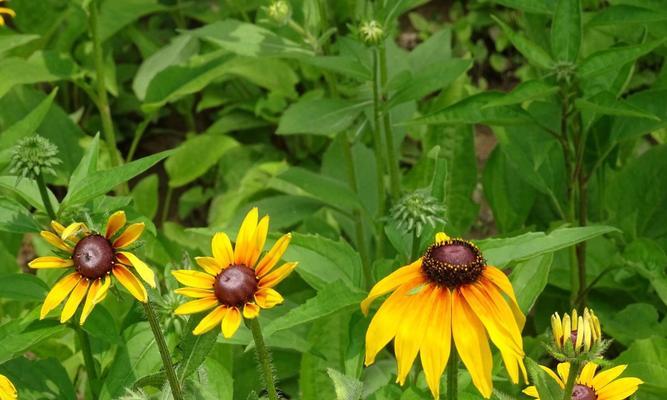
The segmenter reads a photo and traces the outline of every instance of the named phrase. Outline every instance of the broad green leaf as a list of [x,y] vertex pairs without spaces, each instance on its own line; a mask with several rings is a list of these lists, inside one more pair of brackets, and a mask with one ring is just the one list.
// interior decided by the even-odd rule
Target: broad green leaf
[[155,218],[158,208],[158,192],[159,180],[157,174],[152,174],[139,181],[132,189],[132,196],[134,200],[134,204],[138,211],[151,220]]
[[[30,359],[26,357],[20,357],[3,364],[0,373],[7,376],[18,390],[21,399],[27,398],[52,399],[77,399],[77,394],[66,369],[62,362],[55,358],[39,359]],[[22,396],[27,393],[29,396]]]
[[294,98],[298,97],[294,87],[299,81],[299,78],[290,65],[284,61],[277,59],[264,59],[252,57],[235,57],[226,64],[226,72],[231,75],[244,78],[258,86],[267,89],[287,98]]
[[545,0],[496,0],[495,2],[504,6],[517,9],[523,11],[527,13],[542,14],[548,15],[554,12],[555,5],[555,1]]
[[667,255],[657,242],[650,239],[642,238],[632,241],[624,250],[624,258],[630,267],[634,269],[642,276],[650,281],[651,285],[662,302],[667,306],[667,275],[664,270],[664,266],[667,265]]
[[662,120],[657,122],[653,119],[630,117],[622,117],[618,116],[613,119],[610,135],[614,142],[619,142],[628,140],[657,131],[667,126],[667,110],[661,100],[660,102],[655,99],[661,99],[667,96],[667,89],[651,89],[634,94],[624,99],[625,103],[657,116]]
[[69,182],[69,190],[71,191],[77,188],[86,177],[96,172],[97,172],[97,164],[99,152],[99,131],[90,143],[79,163],[76,167],[71,176]]
[[185,338],[178,344],[177,349],[180,353],[181,357],[178,366],[177,372],[178,378],[181,383],[196,371],[204,362],[207,356],[211,352],[219,334],[219,329],[214,329],[201,335],[193,335],[192,332],[206,314],[206,312],[200,315],[191,316],[185,329]]
[[647,24],[667,21],[667,11],[664,9],[649,9],[632,5],[624,5],[611,5],[599,11],[588,21],[587,26],[593,27],[596,26],[615,26],[637,24]]
[[[4,189],[14,193],[24,200],[29,204],[39,210],[45,212],[46,210],[42,202],[37,183],[33,180],[29,178],[20,178],[20,182],[16,176],[0,176],[0,189]],[[47,192],[52,205],[56,210],[58,207],[58,200],[47,187]]]
[[661,323],[659,314],[655,306],[645,303],[635,303],[627,306],[621,310],[615,309],[608,314],[603,312],[599,314],[600,318],[604,321],[604,329],[607,334],[615,340],[626,346],[630,346],[635,340],[642,339],[647,339],[654,335],[667,337],[667,324]]
[[34,135],[46,116],[51,107],[54,98],[57,93],[57,88],[54,88],[48,96],[41,101],[38,106],[22,119],[3,131],[0,137],[0,148],[5,149],[14,145],[22,138],[29,136]]
[[547,253],[516,264],[510,275],[510,279],[515,290],[518,304],[522,311],[526,314],[530,311],[545,288],[549,280],[549,274],[553,258],[553,253]]
[[618,47],[600,51],[590,55],[583,61],[576,71],[577,75],[580,79],[586,79],[593,76],[607,71],[611,69],[617,69],[626,64],[633,62],[640,57],[649,53],[664,43],[666,39],[659,39],[647,43],[622,47]]
[[[286,195],[277,195],[263,198],[253,202],[253,206],[259,208],[262,212],[271,216],[271,230],[285,229],[296,225],[311,216],[316,212],[323,207],[321,201],[310,197]],[[250,205],[240,213],[243,215],[250,210]]]
[[438,124],[476,124],[481,123],[491,125],[501,125],[516,124],[530,121],[529,115],[518,106],[507,106],[488,108],[484,108],[485,104],[495,101],[504,96],[504,94],[497,92],[483,92],[468,97],[448,107],[412,121],[411,123]]
[[[263,329],[263,333],[265,337],[269,337],[274,333],[282,330],[289,329],[302,324],[313,322],[326,317],[343,310],[357,308],[366,295],[357,289],[351,288],[340,280],[337,280],[328,284],[318,292],[316,296],[309,299],[303,304],[292,309],[284,315],[274,320]],[[300,269],[303,263],[300,263],[296,270]]]
[[529,101],[542,99],[558,92],[559,88],[556,86],[548,84],[541,80],[532,80],[523,82],[518,85],[510,92],[499,98],[484,105],[483,108],[488,108],[518,104],[519,104]]
[[234,111],[219,117],[213,124],[208,127],[204,133],[211,134],[225,134],[230,132],[255,129],[256,128],[264,127],[270,125],[267,121],[259,118],[250,113],[238,111]]
[[369,70],[356,59],[354,57],[337,55],[335,56],[326,56],[300,57],[299,60],[303,63],[329,71],[335,72],[362,81],[367,81],[371,79],[371,71]]
[[4,35],[0,36],[0,55],[7,51],[33,41],[39,38],[39,35],[29,34],[19,34],[14,32],[14,33],[8,35]]
[[566,61],[572,63],[576,61],[581,44],[582,36],[582,25],[581,16],[582,14],[580,0],[558,0],[554,14],[551,30],[551,47],[554,59],[557,61]]
[[157,0],[115,0],[111,1],[105,1],[101,3],[99,19],[99,32],[101,40],[104,41],[110,38],[124,27],[146,15],[159,11],[167,10],[167,7]]
[[338,371],[330,367],[327,372],[334,384],[337,400],[360,400],[363,392],[363,383],[356,379],[345,375]]
[[37,83],[44,82],[51,82],[69,78],[75,73],[75,63],[67,56],[50,52],[36,52],[30,58],[26,59],[15,57],[4,58],[0,60],[0,76],[4,77],[0,81],[0,98],[4,96],[12,87],[16,85]]
[[283,114],[280,120],[276,133],[281,135],[300,134],[307,134],[333,136],[349,127],[352,123],[370,103],[368,101],[358,102],[340,99],[303,99],[291,105]]
[[513,262],[526,260],[563,249],[604,234],[618,232],[618,229],[610,226],[596,225],[568,228],[559,228],[547,234],[540,232],[532,232],[509,238],[495,239],[488,239],[476,242],[483,251],[486,258],[490,265],[504,267]]
[[259,57],[270,57],[274,56],[285,57],[314,56],[313,52],[295,43],[276,34],[269,30],[256,25],[229,19],[230,20],[219,21],[191,31],[193,36],[212,42],[231,52],[244,56]]
[[84,203],[96,197],[107,193],[120,184],[128,181],[145,171],[172,153],[170,150],[154,154],[108,170],[94,172],[81,180],[74,188],[70,187],[61,207]]
[[441,64],[450,61],[452,57],[452,33],[450,28],[444,28],[435,33],[411,51],[408,55],[408,60],[410,64],[410,68],[418,73],[432,64]]
[[0,343],[0,365],[16,357],[20,357],[29,349],[45,340],[57,337],[62,334],[67,330],[67,326],[59,323],[58,321],[51,319],[40,321],[37,319],[39,314],[38,309],[34,309],[21,319],[15,319],[1,326],[0,327],[0,335],[3,339]]
[[469,68],[472,64],[471,60],[456,59],[452,59],[443,63],[433,64],[420,71],[410,78],[405,80],[397,87],[396,92],[390,99],[387,105],[388,110],[402,103],[414,100],[418,100],[431,93],[445,88],[453,82]]
[[640,387],[641,399],[648,400],[657,400],[664,399],[667,394],[667,339],[663,336],[654,336],[647,339],[640,339],[635,341],[615,360],[615,364],[628,364],[623,376],[639,377],[644,382]]
[[2,197],[0,200],[0,230],[8,232],[19,233],[33,233],[39,231],[41,227],[40,226],[26,207],[9,197]]
[[590,98],[579,98],[575,100],[575,107],[580,110],[605,115],[632,117],[651,119],[655,121],[660,121],[660,118],[653,114],[621,99],[616,99],[614,95],[608,92],[602,92]]
[[101,340],[111,344],[122,344],[124,339],[120,335],[119,329],[111,312],[102,304],[96,305],[83,326],[84,330],[97,340]]
[[536,387],[541,400],[561,400],[563,389],[561,389],[556,381],[534,361],[528,357],[525,360],[526,368],[530,376],[532,382]]
[[224,154],[231,149],[238,146],[238,142],[228,136],[208,134],[200,134],[192,137],[184,142],[172,152],[165,162],[165,168],[169,177],[169,183],[170,187],[179,187],[187,184],[198,178],[215,165]]
[[0,286],[0,298],[16,300],[33,301],[42,301],[45,297],[49,287],[40,279],[33,275],[21,273],[14,274],[0,276],[0,282],[3,282]]
[[550,55],[541,47],[537,44],[533,42],[521,33],[516,33],[506,24],[496,17],[494,15],[493,18],[500,26],[503,31],[507,36],[517,50],[531,62],[544,69],[550,69],[554,66],[554,62]]

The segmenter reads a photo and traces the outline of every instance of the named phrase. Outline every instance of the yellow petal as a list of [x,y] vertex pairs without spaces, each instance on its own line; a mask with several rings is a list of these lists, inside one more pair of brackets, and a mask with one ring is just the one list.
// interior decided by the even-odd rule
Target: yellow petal
[[98,293],[101,289],[103,285],[101,279],[95,279],[92,283],[86,297],[80,318],[80,325],[84,324],[87,318],[92,311],[96,303],[95,301],[98,296]]
[[51,256],[46,256],[42,257],[39,257],[35,259],[28,263],[28,267],[35,269],[43,269],[64,268],[72,266],[74,264],[72,259],[64,259],[59,257]]
[[11,381],[6,377],[0,373],[0,398],[3,400],[13,400],[17,399],[17,392],[15,387]]
[[595,376],[592,380],[592,386],[598,389],[601,389],[612,381],[620,376],[627,367],[627,365],[621,365],[614,367],[601,372]]
[[147,300],[147,293],[145,287],[141,283],[127,268],[120,264],[116,264],[112,270],[113,274],[124,287],[138,300],[145,303]]
[[550,368],[540,365],[540,369],[541,368],[552,378],[558,383],[562,390],[565,386],[563,380],[553,371]]
[[436,298],[433,304],[433,310],[432,319],[426,329],[420,352],[420,356],[423,369],[427,384],[434,398],[439,399],[441,377],[444,371],[450,355],[451,339],[451,295],[449,289],[445,288],[435,287]]
[[48,313],[59,305],[70,293],[83,277],[77,272],[67,275],[55,284],[48,294],[41,308],[40,315],[40,319],[44,319]]
[[155,288],[156,286],[155,275],[152,269],[140,259],[131,252],[127,252],[121,251],[116,254],[119,261],[124,264],[133,266],[143,280],[148,283],[151,287]]
[[56,232],[60,236],[65,229],[65,227],[57,221],[53,220],[51,222],[51,226],[55,233]]
[[135,223],[128,226],[124,231],[113,243],[113,247],[116,249],[120,249],[129,246],[139,238],[143,232],[146,225],[142,222],[140,223]]
[[284,279],[297,267],[298,263],[296,262],[290,262],[284,264],[280,267],[271,272],[260,279],[259,284],[259,288],[269,287],[273,287],[275,286]]
[[241,321],[241,314],[236,307],[229,307],[222,321],[222,333],[225,338],[229,338],[233,336],[238,329],[240,325]]
[[246,303],[244,306],[243,310],[243,314],[244,318],[248,319],[252,319],[258,316],[260,310],[259,306],[253,303]]
[[291,239],[291,232],[280,237],[269,251],[260,261],[255,268],[256,274],[260,278],[268,273],[277,263],[282,257],[288,246]]
[[214,235],[211,245],[213,257],[217,260],[219,265],[223,268],[225,268],[233,264],[234,260],[234,254],[230,239],[224,232],[219,232]]
[[442,232],[438,232],[435,236],[435,242],[438,243],[444,242],[450,239],[450,238],[446,233]]
[[97,304],[104,300],[108,292],[109,286],[110,288],[111,279],[108,273],[106,277],[105,275],[104,281],[95,298],[94,299],[94,303]]
[[640,379],[632,377],[623,378],[613,381],[597,392],[598,398],[600,400],[623,400],[629,397],[637,391],[639,385],[644,382]]
[[269,288],[262,288],[257,291],[254,296],[256,304],[265,309],[271,308],[278,304],[281,304],[284,300],[282,296],[278,292],[273,289]]
[[567,382],[569,374],[570,366],[571,365],[567,362],[563,363],[559,363],[557,366],[557,370],[558,374],[562,380],[563,382]]
[[188,270],[173,270],[172,274],[181,284],[197,288],[206,289],[212,289],[215,281],[215,278],[212,276],[203,272]]
[[201,312],[212,308],[219,304],[217,298],[213,295],[206,298],[201,298],[196,300],[190,301],[179,306],[174,312],[174,314],[179,315],[193,314]]
[[250,253],[248,260],[248,266],[254,266],[257,261],[266,241],[269,225],[269,216],[265,215],[259,222],[255,231],[254,240],[255,244]]
[[109,217],[105,231],[105,238],[110,239],[126,224],[126,217],[125,212],[121,210],[114,213]]
[[375,284],[366,298],[361,302],[361,310],[366,316],[367,314],[371,303],[377,298],[393,290],[399,286],[409,281],[422,277],[421,264],[422,259],[421,258],[407,266],[401,267]]
[[204,289],[198,288],[185,287],[183,288],[179,288],[174,291],[177,294],[193,298],[203,298],[212,296],[214,294],[213,290]]
[[552,314],[551,321],[552,333],[554,337],[554,341],[560,346],[558,347],[562,346],[562,336],[563,338],[562,322],[560,317],[558,313]]
[[432,306],[435,301],[435,292],[432,285],[426,285],[423,289],[416,294],[408,296],[408,302],[411,304],[407,307],[411,312],[407,313],[402,316],[401,320],[394,343],[395,353],[397,361],[397,383],[403,385],[421,346],[425,331],[432,316]]
[[525,389],[522,392],[527,395],[535,398],[539,398],[539,395],[535,386],[530,386]]
[[592,386],[592,379],[598,366],[598,365],[592,362],[587,362],[582,369],[577,379],[577,383],[587,386]]
[[221,323],[222,319],[226,313],[227,307],[223,305],[220,305],[204,317],[195,328],[192,333],[195,335],[200,335],[209,331]]
[[81,231],[87,232],[88,230],[85,224],[79,222],[75,222],[65,227],[61,234],[61,239],[64,240],[68,240],[75,236]]
[[[3,7],[0,7],[0,13],[3,13],[12,17],[14,17],[16,16],[15,12],[11,9]],[[3,22],[4,24],[4,21]]]
[[60,322],[63,323],[67,322],[74,314],[86,294],[86,293],[91,282],[84,278],[79,281],[77,285],[72,292],[66,302],[61,315]]
[[213,257],[195,257],[197,264],[209,274],[215,276],[222,270],[221,264],[219,264],[217,259]]
[[69,253],[72,253],[73,251],[72,247],[66,243],[57,235],[52,232],[48,231],[41,231],[40,236],[52,245],[60,249]]
[[510,300],[509,304],[511,308],[518,326],[521,331],[525,324],[526,319],[518,304],[513,288],[506,274],[498,268],[487,265],[484,269],[482,275],[494,284],[504,293],[508,296]]
[[248,263],[248,259],[254,250],[255,244],[253,240],[255,236],[255,231],[257,227],[258,219],[258,209],[254,206],[245,217],[238,232],[235,244],[234,253],[234,260],[235,264],[250,266]]
[[485,399],[490,398],[493,388],[491,379],[492,359],[487,337],[483,326],[458,290],[453,291],[452,318],[452,330],[455,344],[461,359],[466,367],[472,378],[473,383]]

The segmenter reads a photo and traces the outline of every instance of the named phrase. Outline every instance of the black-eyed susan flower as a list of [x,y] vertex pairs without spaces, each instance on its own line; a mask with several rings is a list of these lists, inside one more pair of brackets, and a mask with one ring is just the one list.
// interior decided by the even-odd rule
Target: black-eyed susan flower
[[260,308],[267,309],[283,302],[283,297],[273,288],[298,266],[296,262],[288,262],[273,270],[285,251],[291,239],[291,234],[284,234],[263,258],[259,259],[268,233],[269,221],[268,215],[259,220],[258,209],[254,207],[243,220],[234,247],[226,234],[222,232],[216,233],[212,240],[212,257],[197,257],[196,262],[205,272],[190,270],[178,270],[171,272],[179,282],[187,287],[176,289],[176,293],[195,299],[180,306],[174,313],[181,315],[197,313],[212,309],[193,330],[193,334],[200,335],[220,325],[224,337],[228,338],[234,335],[240,325],[242,318],[253,319],[259,314]]
[[16,389],[10,380],[4,375],[0,374],[0,400],[14,400],[18,398]]
[[41,269],[68,268],[73,270],[56,283],[47,296],[41,309],[40,319],[45,318],[47,314],[67,298],[60,319],[62,323],[68,321],[75,313],[81,302],[85,299],[79,322],[83,324],[96,304],[104,299],[110,286],[112,274],[137,300],[145,303],[147,299],[146,289],[129,268],[134,268],[141,278],[152,287],[156,286],[154,273],[148,265],[127,249],[141,236],[144,229],[144,223],[130,224],[123,230],[126,224],[126,215],[122,210],[109,216],[104,235],[90,231],[86,225],[79,222],[75,222],[66,227],[55,221],[51,223],[53,231],[42,231],[41,236],[58,250],[59,255],[39,257],[29,263],[30,268]]
[[586,352],[590,351],[592,347],[601,341],[601,330],[599,320],[592,310],[585,308],[582,315],[578,315],[576,309],[572,309],[572,316],[565,313],[562,319],[558,313],[552,315],[551,320],[552,332],[555,346],[558,350],[567,352],[573,350],[575,354],[585,351]]
[[[12,18],[16,16],[15,12],[11,9],[6,7],[0,7],[0,26],[4,26],[5,25],[5,21],[3,17],[3,14],[12,17]],[[0,3],[4,2],[6,0],[0,0]]]
[[397,270],[376,284],[361,304],[362,312],[367,313],[371,302],[387,293],[394,291],[381,306],[372,320],[366,335],[365,365],[373,364],[377,353],[393,339],[398,368],[397,383],[403,384],[416,357],[419,352],[427,384],[435,398],[439,397],[440,380],[450,355],[451,345],[455,347],[472,378],[474,385],[485,398],[490,398],[493,389],[491,376],[492,357],[488,339],[499,349],[510,377],[514,383],[518,383],[519,370],[527,380],[523,359],[524,355],[521,334],[525,318],[518,306],[510,281],[502,271],[492,266],[487,265],[479,249],[472,243],[459,239],[452,239],[442,232],[435,235],[435,241],[418,260]]
[[[623,372],[628,365],[620,365],[595,374],[598,365],[592,362],[588,362],[584,366],[577,379],[571,395],[571,400],[624,400],[633,394],[638,390],[638,386],[644,382],[638,378],[632,377],[628,377],[617,379]],[[557,367],[557,374],[549,368],[541,366],[564,390],[570,371],[570,363],[560,363]],[[531,386],[522,391],[527,395],[539,399],[539,395],[535,386]]]

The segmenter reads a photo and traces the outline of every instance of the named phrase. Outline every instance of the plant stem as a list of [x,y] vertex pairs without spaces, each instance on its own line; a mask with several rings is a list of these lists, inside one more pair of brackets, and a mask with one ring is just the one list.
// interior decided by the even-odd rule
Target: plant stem
[[570,368],[567,381],[564,389],[563,396],[562,400],[571,400],[573,390],[579,371],[580,363],[577,361],[570,363]]
[[138,147],[140,141],[145,131],[153,117],[155,113],[152,113],[145,116],[141,123],[136,128],[130,148],[126,157],[126,163],[131,162],[135,154]]
[[36,179],[38,186],[40,195],[45,208],[51,220],[56,220],[57,218],[55,213],[48,195],[48,191],[42,175],[41,173],[37,175]]
[[149,300],[145,303],[143,303],[144,309],[159,350],[165,371],[171,390],[174,400],[182,400],[184,399],[178,379],[173,365],[167,344],[156,314]]
[[271,357],[268,348],[266,347],[259,323],[257,318],[247,319],[246,321],[252,333],[254,341],[259,364],[262,371],[269,399],[272,400],[280,400],[279,399],[275,385]]
[[171,200],[173,192],[173,188],[169,185],[167,191],[163,204],[163,208],[161,218],[161,226],[163,226],[167,219],[168,218],[171,204]]
[[458,396],[457,379],[458,381],[458,357],[457,352],[454,346],[452,345],[449,359],[447,369],[447,400],[456,400]]
[[93,357],[89,338],[86,332],[79,326],[72,324],[73,327],[77,334],[84,360],[84,364],[88,378],[88,385],[93,399],[98,399],[97,386],[97,375],[94,358]]
[[387,68],[386,49],[383,44],[375,51],[379,51],[380,85],[379,89],[382,104],[383,122],[383,130],[384,132],[389,174],[390,178],[390,191],[392,199],[395,200],[400,196],[400,173],[398,160],[396,154],[390,113],[386,106],[387,95],[384,91],[386,86],[388,77]]
[[381,107],[378,89],[380,80],[379,73],[379,53],[374,50],[373,55],[372,84],[373,96],[374,125],[373,128],[373,147],[375,155],[376,165],[377,197],[378,204],[377,207],[377,215],[375,219],[376,243],[376,258],[383,258],[384,254],[384,235],[382,219],[384,217],[386,204],[385,199],[384,164],[384,157],[381,130]]

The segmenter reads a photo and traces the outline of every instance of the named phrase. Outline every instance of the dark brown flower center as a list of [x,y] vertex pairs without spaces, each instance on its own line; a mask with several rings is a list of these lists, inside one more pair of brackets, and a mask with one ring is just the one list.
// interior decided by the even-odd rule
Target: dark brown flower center
[[429,247],[423,258],[422,269],[431,282],[451,288],[475,282],[481,274],[486,263],[479,249],[471,243],[460,239],[451,239],[444,242],[436,243]]
[[576,346],[577,339],[578,335],[578,331],[576,329],[571,331],[570,338],[573,345],[574,346]]
[[582,385],[576,384],[572,391],[571,400],[597,400],[597,396],[592,388]]
[[239,306],[252,300],[258,285],[258,281],[252,269],[242,265],[233,265],[224,269],[216,276],[214,284],[214,292],[220,303],[230,306]]
[[110,272],[114,265],[114,252],[111,243],[104,237],[100,235],[94,234],[81,239],[75,246],[72,258],[76,269],[80,274],[89,279],[93,280],[102,277]]

